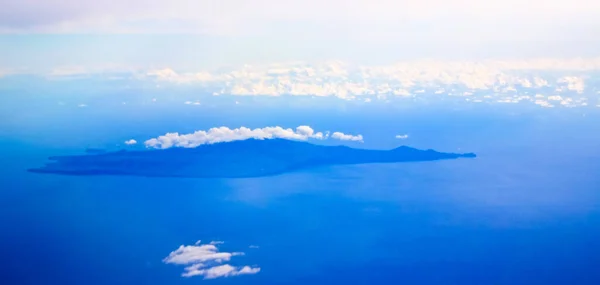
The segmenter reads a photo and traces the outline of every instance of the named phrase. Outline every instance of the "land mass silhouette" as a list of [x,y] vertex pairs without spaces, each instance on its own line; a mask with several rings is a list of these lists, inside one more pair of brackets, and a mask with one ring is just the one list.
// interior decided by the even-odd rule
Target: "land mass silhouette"
[[202,145],[195,148],[172,148],[160,150],[121,151],[111,152],[97,152],[80,155],[50,157],[51,162],[40,168],[27,169],[31,172],[68,175],[125,175],[155,177],[235,178],[269,176],[309,168],[333,165],[427,161],[476,157],[475,153],[445,153],[432,150],[421,150],[405,146],[387,150],[356,149],[345,146],[331,146],[317,145],[306,142],[281,139],[269,139],[263,140],[249,139],[247,140]]

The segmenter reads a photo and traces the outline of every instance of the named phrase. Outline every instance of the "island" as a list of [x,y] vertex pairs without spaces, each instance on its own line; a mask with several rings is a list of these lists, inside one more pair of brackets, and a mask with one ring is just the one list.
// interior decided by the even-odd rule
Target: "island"
[[122,151],[78,155],[49,157],[50,162],[39,168],[27,169],[31,172],[70,175],[127,175],[153,177],[229,178],[242,178],[275,175],[298,170],[323,166],[374,163],[387,163],[427,161],[463,158],[473,158],[477,155],[470,153],[461,154],[439,152],[432,150],[421,150],[405,146],[387,150],[376,150],[352,148],[347,146],[328,146],[312,144],[307,142],[281,139],[249,139],[237,141],[202,145],[194,148],[172,148],[160,150],[150,150]]

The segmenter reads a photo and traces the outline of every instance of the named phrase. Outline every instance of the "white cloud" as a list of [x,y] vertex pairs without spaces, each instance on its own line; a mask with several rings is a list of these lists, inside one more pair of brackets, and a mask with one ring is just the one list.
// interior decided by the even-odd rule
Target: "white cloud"
[[392,92],[392,94],[400,96],[411,96],[411,94],[408,90],[402,89],[397,89]]
[[585,89],[585,86],[584,79],[580,77],[570,76],[566,76],[561,78],[558,80],[558,83],[566,84],[565,88],[569,90],[575,91],[578,93],[583,93]]
[[179,78],[179,75],[173,70],[169,68],[165,68],[163,69],[147,71],[149,72],[145,73],[149,76],[154,77],[165,80]]
[[199,244],[195,245],[191,245],[185,246],[181,245],[178,249],[170,253],[168,257],[163,260],[165,263],[182,264],[188,264],[202,262],[230,261],[231,257],[238,255],[243,255],[243,253],[239,253],[235,252],[231,253],[227,252],[219,252],[216,246],[212,244]]
[[534,80],[535,86],[538,87],[544,87],[549,85],[547,80],[546,82],[546,80],[539,77],[535,77]]
[[128,145],[133,145],[137,144],[137,141],[133,139],[132,139],[125,141],[125,144]]
[[220,252],[215,245],[223,243],[215,240],[209,244],[201,244],[201,241],[197,241],[194,245],[190,245],[186,246],[182,245],[176,250],[170,253],[162,262],[169,264],[188,265],[184,268],[183,277],[203,276],[206,279],[212,279],[222,277],[227,277],[240,275],[255,274],[260,271],[260,267],[243,266],[239,267],[233,266],[223,262],[229,262],[233,256],[244,255],[240,252]]
[[219,265],[207,268],[202,268],[203,264],[195,264],[184,269],[187,271],[182,274],[183,277],[204,276],[204,279],[213,279],[221,277],[226,277],[242,275],[247,274],[255,274],[261,271],[259,267],[242,266],[244,267],[235,267],[228,264]]
[[[274,139],[278,138],[296,140],[320,139],[325,139],[329,136],[321,132],[315,132],[310,126],[299,126],[294,130],[290,128],[285,129],[281,127],[277,126],[275,127],[268,127],[252,129],[244,127],[233,129],[226,127],[212,128],[207,131],[201,130],[188,134],[170,133],[145,141],[146,147],[152,148],[165,149],[173,147],[193,148],[201,145],[250,139]],[[357,140],[362,141],[362,135],[352,136],[341,133],[335,134],[330,137],[335,139],[346,140]]]
[[548,108],[552,108],[555,106],[553,105],[547,101],[543,100],[539,100],[539,99],[535,101],[535,104],[540,106],[543,107]]
[[89,105],[83,104],[79,104],[78,107],[83,108],[88,106]]
[[555,101],[561,101],[564,99],[561,96],[557,95],[552,95],[554,96],[550,96],[549,95],[548,100]]
[[407,134],[403,134],[401,135],[396,135],[395,138],[398,139],[406,139],[410,136]]
[[353,135],[345,134],[341,132],[334,132],[331,136],[332,139],[334,139],[346,141],[358,141],[362,142],[363,140],[363,136],[361,135]]

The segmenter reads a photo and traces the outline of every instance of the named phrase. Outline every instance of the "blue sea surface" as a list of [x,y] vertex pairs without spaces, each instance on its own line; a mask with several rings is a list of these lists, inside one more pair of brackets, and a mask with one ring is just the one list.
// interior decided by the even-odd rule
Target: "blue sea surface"
[[[498,114],[456,114],[451,121],[444,114],[433,116],[375,114],[314,119],[308,125],[363,134],[366,142],[352,147],[389,148],[402,144],[445,151],[476,152],[478,158],[444,161],[323,167],[267,177],[240,179],[192,179],[107,176],[65,176],[28,173],[25,169],[43,165],[48,156],[81,153],[88,147],[106,147],[129,138],[126,134],[151,137],[169,131],[225,125],[238,128],[249,116],[206,119],[207,114],[155,124],[151,117],[147,121],[107,117],[103,114],[85,114],[87,121],[79,120],[83,114],[55,117],[49,122],[21,117],[6,123],[0,143],[0,284],[193,284],[197,283],[232,284],[439,284],[600,284],[600,134],[597,130],[598,115],[528,113],[516,116],[503,111]],[[246,253],[231,260],[232,265],[253,265],[262,268],[258,274],[208,280],[181,277],[183,266],[163,263],[163,259],[180,245],[190,245],[197,241],[223,240],[222,251]],[[257,116],[248,124],[257,126],[274,125],[296,126],[300,119]],[[404,130],[411,135],[407,141],[398,141],[393,137]]]

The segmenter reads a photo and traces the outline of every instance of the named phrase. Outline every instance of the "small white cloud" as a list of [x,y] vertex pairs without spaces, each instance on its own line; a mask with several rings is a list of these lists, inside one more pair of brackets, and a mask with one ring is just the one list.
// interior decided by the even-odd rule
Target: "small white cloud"
[[208,244],[215,245],[224,244],[224,242],[222,241],[212,241]]
[[296,132],[299,134],[308,138],[322,139],[326,138],[325,137],[322,132],[317,132],[315,133],[313,129],[311,127],[307,126],[300,126],[296,128]]
[[249,248],[253,249],[257,249],[260,247],[257,245],[250,245]]
[[207,268],[202,268],[203,264],[196,264],[185,268],[186,272],[181,275],[184,277],[191,277],[200,275],[205,277],[203,279],[213,279],[221,277],[226,277],[242,275],[249,274],[255,274],[261,271],[259,267],[242,266],[244,267],[236,267],[226,264],[215,266]]
[[580,77],[570,76],[566,76],[561,78],[558,80],[558,83],[566,84],[565,88],[572,91],[576,91],[577,93],[581,93],[585,90],[585,86],[584,79]]
[[164,68],[166,69],[154,70],[148,71],[147,74],[148,76],[155,77],[162,79],[169,78],[174,78],[178,76],[178,74],[173,70],[169,68]]
[[89,105],[83,104],[79,104],[78,107],[83,108],[88,106]]
[[563,99],[562,97],[557,95],[552,95],[554,96],[550,96],[549,95],[548,100],[555,101],[562,101]]
[[403,134],[401,135],[396,135],[395,138],[398,139],[407,139],[409,137],[408,134]]
[[260,267],[242,266],[233,266],[223,262],[229,262],[233,256],[244,255],[240,252],[220,252],[215,245],[223,243],[216,241],[209,244],[201,244],[201,241],[197,241],[194,245],[190,245],[186,246],[182,245],[176,250],[170,253],[162,262],[169,264],[188,265],[184,269],[182,277],[202,276],[206,279],[212,279],[222,277],[226,277],[242,275],[255,274],[260,271]]
[[540,99],[534,101],[535,104],[540,106],[543,107],[548,108],[552,108],[555,106],[553,105],[549,102],[544,100],[538,100]]
[[215,245],[207,244],[199,244],[186,246],[181,245],[178,249],[170,253],[168,257],[163,260],[165,263],[180,264],[189,264],[203,262],[215,262],[219,261],[221,262],[230,260],[232,256],[243,255],[243,253],[239,253],[219,252]]
[[133,145],[137,144],[137,141],[133,139],[132,139],[125,141],[125,144],[128,145]]
[[331,136],[332,139],[334,139],[346,141],[358,141],[362,142],[363,140],[363,136],[361,135],[353,135],[345,134],[341,132],[334,132]]
[[549,85],[547,80],[537,77],[534,78],[534,83],[536,87],[545,87]]
[[398,89],[391,92],[395,95],[402,96],[411,96],[411,93],[408,91],[404,89]]

